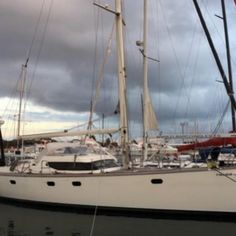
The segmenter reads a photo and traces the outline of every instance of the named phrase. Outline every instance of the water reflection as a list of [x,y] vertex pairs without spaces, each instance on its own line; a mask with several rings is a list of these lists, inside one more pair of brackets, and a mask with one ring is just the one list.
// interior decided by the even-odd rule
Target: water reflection
[[[71,236],[89,236],[94,216],[75,213],[44,210],[27,208],[19,206],[14,206],[6,204],[0,203],[0,236],[40,236],[44,235]],[[104,216],[97,216],[95,222],[94,231],[92,235],[97,236],[128,236],[154,235],[163,236],[173,235],[190,236],[209,235],[220,236],[224,235],[231,236],[235,236],[236,230],[236,223],[228,223],[192,221],[157,219],[147,219],[126,217]]]

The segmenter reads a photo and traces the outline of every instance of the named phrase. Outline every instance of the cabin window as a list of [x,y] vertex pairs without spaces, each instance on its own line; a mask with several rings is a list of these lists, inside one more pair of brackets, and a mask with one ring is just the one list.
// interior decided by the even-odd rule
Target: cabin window
[[152,179],[151,182],[153,184],[162,184],[163,182],[163,180],[161,179]]
[[55,182],[53,181],[48,181],[47,184],[49,186],[55,186]]
[[97,161],[93,163],[93,166],[96,168],[94,169],[109,168],[118,167],[119,165],[114,161],[116,160],[111,159],[107,159],[105,160]]
[[79,181],[73,181],[72,184],[74,186],[81,186],[81,182]]
[[16,181],[14,180],[10,180],[11,185],[12,184],[16,184]]
[[111,168],[120,166],[114,161],[116,160],[98,160],[100,161],[95,161],[90,163],[78,162],[48,162],[49,167],[50,167],[57,170],[61,170],[76,171],[90,171],[97,170],[105,168]]

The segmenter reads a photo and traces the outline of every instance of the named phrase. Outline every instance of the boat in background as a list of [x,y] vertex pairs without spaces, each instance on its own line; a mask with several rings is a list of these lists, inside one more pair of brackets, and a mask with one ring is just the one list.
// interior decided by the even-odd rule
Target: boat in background
[[191,150],[196,150],[204,148],[224,147],[231,146],[235,147],[236,145],[236,134],[234,133],[230,133],[225,135],[219,135],[221,136],[211,138],[205,141],[198,142],[194,142],[189,144],[185,144],[179,145],[177,147],[178,151],[181,152]]
[[118,164],[116,158],[110,154],[103,148],[98,146],[94,146],[78,143],[71,143],[64,142],[60,143],[48,143],[45,148],[35,159],[25,160],[17,160],[11,164],[10,169],[11,173],[19,173],[26,174],[35,173],[48,174],[71,173],[82,173],[89,174],[98,173],[105,172],[103,173],[110,172],[120,170],[121,168]]

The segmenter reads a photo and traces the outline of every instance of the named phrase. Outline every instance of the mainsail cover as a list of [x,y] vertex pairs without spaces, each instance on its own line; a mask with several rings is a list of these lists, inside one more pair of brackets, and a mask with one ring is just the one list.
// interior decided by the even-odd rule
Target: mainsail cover
[[104,134],[109,134],[118,132],[120,130],[117,128],[111,128],[109,129],[97,129],[89,130],[82,130],[71,132],[69,132],[66,130],[62,132],[52,132],[48,133],[30,134],[18,136],[22,139],[25,140],[45,138],[61,137],[65,137],[82,136],[87,135]]
[[148,9],[147,2],[149,1],[144,1],[144,13],[143,20],[144,18],[143,29],[143,39],[141,52],[143,56],[143,123],[144,133],[146,137],[148,131],[152,130],[156,130],[158,129],[158,125],[155,113],[152,105],[151,98],[149,94],[148,83],[148,63],[147,58],[148,60],[147,53],[147,30],[148,26],[147,9]]

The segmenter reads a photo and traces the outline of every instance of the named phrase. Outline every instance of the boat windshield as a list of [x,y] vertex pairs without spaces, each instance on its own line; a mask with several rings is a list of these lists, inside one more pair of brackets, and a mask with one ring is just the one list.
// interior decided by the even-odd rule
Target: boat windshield
[[65,147],[64,150],[63,154],[70,154],[85,155],[87,153],[88,149],[86,146],[79,146],[77,147]]
[[71,154],[82,155],[86,155],[88,151],[88,148],[85,146],[66,146],[64,147],[59,147],[55,149],[51,150],[47,152],[47,155],[66,155]]
[[109,168],[118,167],[119,166],[117,162],[115,160],[111,159],[106,159],[108,160],[103,160],[97,161],[93,163],[93,169],[95,169],[98,170],[96,169]]
[[108,155],[108,153],[104,150],[102,148],[98,148],[83,146],[64,146],[66,147],[61,147],[56,149],[49,154],[50,155],[66,155],[70,154],[79,155],[86,155],[90,153],[102,155]]

